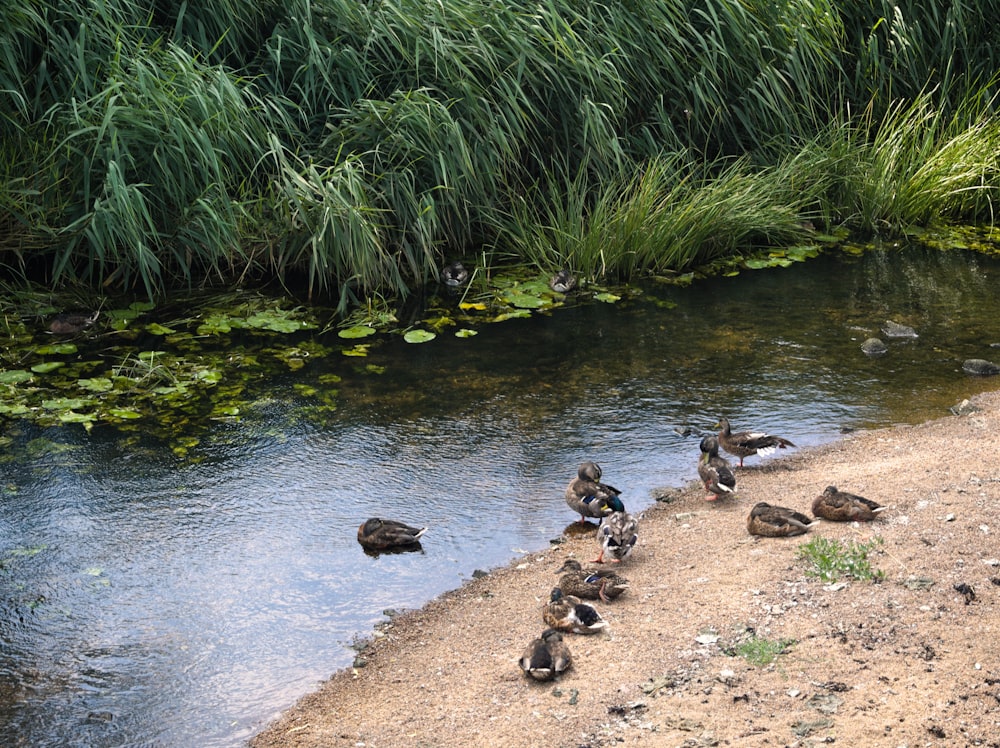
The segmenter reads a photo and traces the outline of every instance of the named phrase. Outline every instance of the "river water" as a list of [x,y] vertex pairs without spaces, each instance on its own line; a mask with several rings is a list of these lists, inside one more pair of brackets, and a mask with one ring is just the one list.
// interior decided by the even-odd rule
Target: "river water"
[[[997,384],[961,373],[964,358],[1000,359],[1000,317],[995,311],[1000,262],[986,256],[913,247],[854,256],[835,254],[795,265],[694,282],[690,287],[652,285],[641,297],[614,304],[578,303],[542,316],[485,326],[470,340],[444,335],[421,346],[390,340],[362,359],[331,355],[261,384],[240,420],[221,420],[202,431],[198,460],[181,459],[154,438],[126,440],[111,427],[43,429],[12,420],[4,425],[7,459],[0,464],[0,742],[4,746],[236,746],[354,657],[351,642],[370,633],[388,609],[416,607],[484,570],[545,546],[575,519],[561,497],[579,462],[595,458],[634,512],[652,504],[655,491],[695,480],[699,439],[684,428],[709,430],[725,414],[737,428],[769,429],[805,447],[835,440],[844,428],[868,428],[938,417],[963,398]],[[430,526],[419,553],[368,556],[356,545],[356,528],[367,516],[386,516]],[[866,359],[859,347],[887,318],[915,327],[919,338],[890,341],[886,357]],[[336,409],[316,415],[304,384],[319,391],[336,387]]]

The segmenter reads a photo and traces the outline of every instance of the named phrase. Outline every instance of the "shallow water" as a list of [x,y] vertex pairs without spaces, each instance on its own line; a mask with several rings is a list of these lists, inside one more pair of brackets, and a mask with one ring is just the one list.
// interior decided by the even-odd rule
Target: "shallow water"
[[[13,460],[0,464],[0,742],[12,746],[236,746],[353,657],[351,642],[371,631],[386,609],[415,607],[483,570],[545,546],[574,519],[561,495],[580,460],[597,459],[634,511],[650,505],[654,490],[694,480],[698,438],[682,428],[709,429],[725,414],[737,428],[764,428],[808,447],[835,439],[843,428],[866,428],[935,418],[963,398],[997,384],[961,373],[964,358],[1000,359],[1000,317],[995,312],[1000,263],[984,256],[915,249],[822,258],[793,266],[698,282],[690,287],[659,286],[618,305],[592,303],[483,328],[472,340],[443,336],[423,346],[392,340],[361,360],[336,355],[314,360],[302,371],[265,381],[240,422],[218,422],[202,435],[198,461],[180,460],[153,438],[135,444],[108,427],[41,429],[15,421],[4,426]],[[356,526],[373,514],[431,525],[419,553],[368,557],[355,542]],[[859,347],[888,318],[916,327],[919,339],[891,341],[883,359],[865,359]],[[294,384],[339,388],[337,411],[320,414]]]

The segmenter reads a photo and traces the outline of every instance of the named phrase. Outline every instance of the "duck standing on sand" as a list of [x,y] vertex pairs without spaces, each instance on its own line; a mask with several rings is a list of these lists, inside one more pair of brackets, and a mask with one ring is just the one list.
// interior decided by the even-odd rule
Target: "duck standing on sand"
[[571,667],[572,661],[569,650],[559,631],[549,628],[544,631],[539,638],[533,640],[527,647],[519,661],[520,666],[526,675],[538,681],[550,681]]
[[617,598],[629,588],[628,580],[609,569],[583,569],[582,565],[576,560],[571,558],[566,560],[556,573],[561,574],[558,585],[564,594],[584,599],[599,599],[605,602],[609,602]]
[[827,487],[821,495],[817,496],[812,505],[812,513],[817,517],[832,521],[873,521],[877,514],[888,508],[866,498],[842,491],[831,485]]
[[762,432],[753,432],[747,431],[733,432],[727,418],[721,418],[718,425],[721,429],[718,435],[718,440],[723,450],[740,458],[739,466],[743,467],[744,458],[755,454],[769,455],[779,448],[783,449],[796,446],[787,439]]
[[370,518],[359,527],[357,537],[359,542],[364,548],[374,551],[382,551],[409,548],[419,545],[419,540],[426,531],[427,527],[419,528],[413,527],[398,521],[378,518]]
[[736,480],[734,472],[726,459],[719,455],[719,443],[717,437],[710,435],[703,438],[700,443],[701,455],[698,466],[698,472],[707,492],[705,499],[711,501],[727,494],[734,494],[736,489]]
[[747,529],[750,534],[765,537],[785,537],[805,534],[814,521],[806,515],[784,507],[774,506],[764,502],[759,502],[752,509],[747,520]]
[[581,634],[594,634],[606,628],[608,624],[594,607],[575,596],[564,594],[561,588],[557,586],[551,592],[550,601],[543,607],[542,616],[545,623],[549,626],[560,631]]
[[594,462],[586,461],[579,466],[577,477],[570,482],[565,493],[566,503],[581,516],[580,522],[585,523],[588,517],[602,519],[609,499],[620,494],[620,491],[612,486],[599,482],[602,475],[601,467]]
[[602,550],[593,563],[603,563],[605,554],[609,556],[612,561],[621,562],[630,555],[637,541],[638,535],[638,521],[626,511],[623,502],[615,495],[608,500],[597,534],[598,541]]

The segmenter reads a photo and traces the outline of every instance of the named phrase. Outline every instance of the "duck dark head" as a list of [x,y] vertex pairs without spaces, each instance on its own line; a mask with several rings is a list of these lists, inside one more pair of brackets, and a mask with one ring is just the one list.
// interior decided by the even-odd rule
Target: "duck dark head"
[[440,275],[441,283],[450,288],[458,288],[467,282],[469,277],[468,271],[461,262],[456,261],[442,268]]
[[606,510],[608,513],[621,512],[625,512],[626,510],[624,505],[620,498],[615,494],[606,500]]

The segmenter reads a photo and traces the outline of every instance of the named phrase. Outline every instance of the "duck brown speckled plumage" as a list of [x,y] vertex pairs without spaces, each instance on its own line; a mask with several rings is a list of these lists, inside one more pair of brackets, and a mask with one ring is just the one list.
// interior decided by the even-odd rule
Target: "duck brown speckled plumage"
[[550,601],[543,606],[542,615],[544,622],[549,626],[560,631],[581,634],[592,634],[597,633],[606,628],[608,624],[593,606],[572,595],[565,595],[561,588],[557,586],[551,592]]
[[721,496],[734,494],[736,490],[736,480],[734,472],[726,459],[719,455],[719,443],[716,436],[710,435],[703,438],[700,443],[701,455],[698,466],[698,472],[707,493],[705,500],[714,500]]
[[721,430],[718,434],[718,442],[724,450],[740,458],[740,467],[742,467],[744,458],[755,454],[769,455],[779,448],[795,447],[796,445],[784,438],[762,432],[754,432],[748,431],[732,432],[730,423],[727,418],[721,418],[718,425]]
[[50,321],[48,327],[49,331],[57,335],[75,335],[92,326],[99,316],[99,312],[95,312],[90,315],[78,313],[65,313],[54,316]]
[[817,517],[832,521],[873,521],[878,514],[887,508],[876,503],[864,497],[841,491],[832,485],[827,487],[821,495],[817,496],[812,505],[812,513]]
[[581,516],[580,522],[586,522],[588,517],[601,519],[604,515],[608,500],[622,492],[612,486],[600,482],[602,471],[599,465],[591,461],[586,461],[579,466],[577,476],[569,484],[565,492],[565,500],[568,506]]
[[630,555],[636,544],[638,537],[638,522],[634,516],[627,512],[623,504],[618,496],[612,496],[608,501],[597,534],[597,539],[601,549],[599,556],[593,562],[602,564],[606,555],[614,562],[620,562],[624,560]]
[[550,278],[549,285],[552,290],[558,293],[566,294],[576,288],[577,284],[577,279],[568,268],[563,268]]
[[752,509],[747,520],[747,529],[750,534],[765,537],[785,537],[805,534],[814,521],[806,515],[788,508],[771,505],[765,502],[759,502]]
[[427,527],[419,528],[413,527],[398,521],[378,518],[370,518],[360,525],[357,536],[359,542],[364,548],[374,551],[383,551],[413,547],[419,545],[419,540],[426,531]]
[[599,599],[605,602],[609,602],[617,598],[628,589],[629,583],[626,578],[609,569],[584,569],[576,559],[567,559],[556,573],[561,574],[558,585],[564,594],[584,599]]
[[532,641],[525,650],[520,659],[519,664],[523,672],[530,677],[539,681],[550,681],[571,667],[572,661],[571,654],[559,631],[549,628],[544,631],[540,637]]

